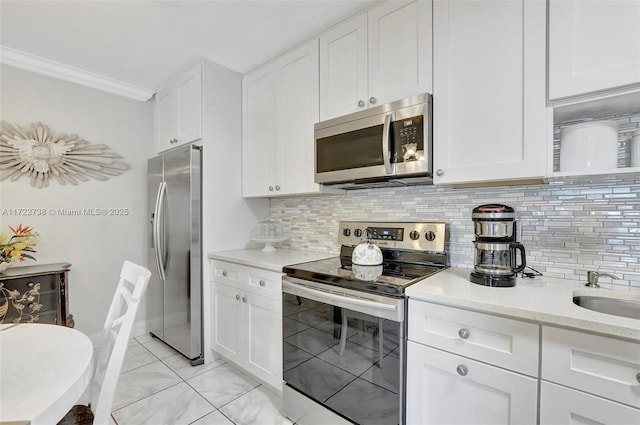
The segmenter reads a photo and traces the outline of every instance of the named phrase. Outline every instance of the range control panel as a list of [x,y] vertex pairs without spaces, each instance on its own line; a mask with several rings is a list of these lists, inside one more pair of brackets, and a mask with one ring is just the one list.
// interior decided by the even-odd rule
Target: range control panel
[[354,246],[365,240],[372,239],[379,247],[424,251],[444,252],[447,235],[447,227],[445,223],[437,222],[376,222],[342,221],[339,228],[338,242],[342,245]]

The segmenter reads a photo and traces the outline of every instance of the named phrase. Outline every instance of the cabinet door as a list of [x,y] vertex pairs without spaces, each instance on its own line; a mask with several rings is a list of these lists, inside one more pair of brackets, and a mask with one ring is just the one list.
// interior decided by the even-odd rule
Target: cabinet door
[[320,120],[324,120],[366,108],[367,104],[367,14],[360,14],[330,29],[320,36]]
[[179,108],[178,93],[173,86],[159,91],[156,96],[156,152],[161,152],[171,148],[176,145],[178,132],[178,110]]
[[202,66],[200,63],[178,80],[177,88],[179,101],[178,120],[179,132],[178,137],[180,145],[198,140],[202,138]]
[[277,162],[279,194],[291,194],[315,192],[319,192],[319,185],[314,182],[314,125],[319,119],[319,82],[318,59],[318,40],[316,39],[285,55],[278,62],[279,117],[278,158]]
[[499,0],[445,0],[434,2],[434,138],[435,184],[523,179],[546,176],[547,121],[545,93],[545,2],[534,0],[503,1]]
[[212,349],[230,360],[240,364],[243,353],[240,336],[242,331],[241,326],[242,300],[241,302],[242,292],[237,288],[217,283],[212,284],[212,318],[213,322],[212,331]]
[[423,92],[432,93],[432,0],[420,0],[411,2],[401,1],[386,2],[368,12],[368,51],[369,55],[368,92],[368,101],[370,106],[396,100]]
[[246,75],[243,79],[243,149],[242,153],[243,167],[242,173],[243,179],[242,183],[243,193],[245,197],[272,195],[276,184],[275,166],[276,162],[277,112],[276,82],[274,64],[268,64]]
[[282,391],[282,368],[283,364],[282,351],[282,302],[259,296],[248,292],[243,300],[243,315],[247,328],[243,333],[242,338],[247,340],[246,350],[247,362],[247,370],[271,385],[279,391]]
[[550,4],[549,17],[549,99],[557,99],[640,83],[640,1],[551,0]]
[[537,380],[515,373],[409,341],[408,348],[407,379],[407,424],[535,424],[537,413]]
[[542,381],[540,397],[540,424],[571,425],[596,424],[627,425],[637,425],[640,421],[640,410],[633,408],[569,388]]
[[201,139],[202,135],[202,64],[198,64],[165,88],[159,91],[156,97],[156,150],[159,152]]

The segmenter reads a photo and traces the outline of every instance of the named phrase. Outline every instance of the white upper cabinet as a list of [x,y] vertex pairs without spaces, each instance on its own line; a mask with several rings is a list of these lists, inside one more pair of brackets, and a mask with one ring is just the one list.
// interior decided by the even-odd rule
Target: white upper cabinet
[[367,24],[366,13],[350,19],[321,35],[320,40],[320,109],[320,119],[324,120],[349,113],[367,107]]
[[320,120],[325,120],[423,92],[431,92],[432,39],[431,34],[432,4],[430,0],[410,1],[389,1],[333,27],[320,36]]
[[545,178],[547,171],[547,113],[545,93],[545,56],[546,6],[544,1],[532,0],[503,1],[499,0],[439,0],[434,3],[434,91],[434,183],[439,184],[456,184]]
[[243,78],[243,197],[266,197],[287,196],[320,193],[324,189],[314,182],[314,125],[319,118],[318,40],[314,39],[248,74]]
[[385,103],[425,92],[432,93],[432,1],[421,1],[405,2],[389,1],[369,11],[368,16],[368,50],[369,54],[368,99],[370,106]]
[[321,190],[320,185],[314,182],[315,157],[314,150],[314,124],[319,120],[319,81],[318,58],[318,41],[316,39],[279,58],[277,69],[278,75],[277,84],[279,95],[279,118],[278,157],[276,163],[278,175],[277,183],[280,187],[280,194],[294,194],[317,193]]
[[609,1],[605,0],[551,0],[549,14],[549,99],[555,100],[634,85],[640,89],[640,2],[632,0]]
[[199,63],[188,71],[173,80],[156,94],[156,152],[161,152],[183,144],[189,143],[202,138],[202,87],[202,63]]
[[244,76],[242,84],[243,96],[243,103],[242,120],[243,132],[242,136],[243,144],[242,154],[243,166],[242,173],[243,177],[242,184],[243,196],[247,197],[268,195],[270,187],[273,194],[276,183],[276,141],[277,137],[276,82],[275,64],[269,64]]

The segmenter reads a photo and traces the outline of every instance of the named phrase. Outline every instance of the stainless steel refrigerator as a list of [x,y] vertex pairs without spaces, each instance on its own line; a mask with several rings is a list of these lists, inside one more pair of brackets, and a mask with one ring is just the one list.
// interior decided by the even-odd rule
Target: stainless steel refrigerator
[[192,144],[173,149],[148,160],[148,264],[153,276],[148,288],[149,311],[151,334],[183,354],[195,365],[203,363],[202,293],[202,147]]

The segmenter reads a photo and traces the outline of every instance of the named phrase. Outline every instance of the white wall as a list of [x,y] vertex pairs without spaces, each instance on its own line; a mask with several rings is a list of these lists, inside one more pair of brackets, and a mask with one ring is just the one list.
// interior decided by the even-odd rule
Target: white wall
[[[25,177],[15,182],[7,180],[0,182],[0,208],[43,208],[47,210],[62,208],[129,208],[127,216],[65,216],[49,214],[45,216],[0,216],[0,231],[6,234],[7,226],[20,223],[32,226],[38,231],[37,263],[66,262],[72,263],[69,281],[70,312],[74,315],[77,329],[93,337],[100,331],[117,282],[122,262],[126,259],[146,265],[146,161],[153,153],[153,102],[143,103],[48,77],[2,65],[0,69],[0,118],[24,126],[40,121],[49,126],[52,132],[75,133],[91,143],[107,145],[131,166],[129,170],[104,182],[93,180],[76,185],[62,185],[52,178],[49,188],[33,188]],[[145,319],[144,305],[138,315],[139,322]]]

